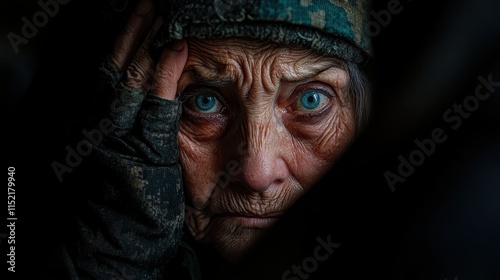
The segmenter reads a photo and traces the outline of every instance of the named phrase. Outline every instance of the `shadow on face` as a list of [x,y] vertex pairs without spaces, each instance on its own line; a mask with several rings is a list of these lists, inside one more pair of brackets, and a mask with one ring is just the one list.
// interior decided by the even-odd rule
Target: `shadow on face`
[[189,52],[188,60],[179,82],[180,99],[184,102],[178,137],[188,205],[186,219],[187,228],[197,241],[212,244],[225,259],[236,259],[300,197],[327,171],[353,140],[356,129],[356,119],[352,100],[349,96],[349,75],[344,63],[336,58],[323,56],[309,50],[293,48],[260,41],[229,38],[219,39],[188,40]]

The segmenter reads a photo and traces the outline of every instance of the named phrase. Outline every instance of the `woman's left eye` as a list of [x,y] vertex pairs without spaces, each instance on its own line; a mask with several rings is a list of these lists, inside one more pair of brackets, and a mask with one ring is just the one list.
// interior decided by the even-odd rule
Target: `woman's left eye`
[[194,111],[199,113],[203,113],[207,114],[212,113],[217,113],[221,111],[223,107],[219,100],[214,94],[206,93],[200,93],[202,94],[197,94],[190,97],[186,100],[185,106]]
[[319,91],[315,90],[309,90],[299,95],[295,102],[294,110],[305,111],[315,111],[321,109],[327,105],[329,101],[329,97],[323,93]]

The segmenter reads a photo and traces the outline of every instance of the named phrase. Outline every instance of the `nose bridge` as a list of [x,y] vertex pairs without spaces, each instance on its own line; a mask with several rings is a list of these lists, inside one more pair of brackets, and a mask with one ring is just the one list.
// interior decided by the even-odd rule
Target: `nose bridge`
[[247,154],[252,156],[256,156],[260,153],[266,152],[266,150],[271,148],[270,145],[272,143],[276,133],[273,131],[271,122],[270,118],[262,114],[254,114],[249,117],[243,130],[243,131],[247,145]]
[[244,153],[240,155],[241,168],[241,173],[237,180],[241,181],[251,192],[265,192],[271,185],[283,182],[287,176],[288,171],[282,157],[282,149],[279,142],[280,135],[275,124],[273,123],[272,118],[263,114],[256,114],[248,117],[241,126],[241,132],[244,139],[245,145]]

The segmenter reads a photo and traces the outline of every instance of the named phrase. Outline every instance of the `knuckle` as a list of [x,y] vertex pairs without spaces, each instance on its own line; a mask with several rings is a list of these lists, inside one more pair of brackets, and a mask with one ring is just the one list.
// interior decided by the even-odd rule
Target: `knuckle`
[[118,44],[120,45],[116,45],[111,55],[108,60],[109,63],[115,66],[120,69],[122,69],[125,67],[124,63],[125,63],[128,47],[122,44]]
[[168,80],[169,81],[175,77],[175,74],[172,68],[170,67],[159,67],[156,72],[156,76],[159,78]]
[[144,72],[140,64],[135,63],[137,62],[133,62],[128,66],[127,71],[127,77],[129,77],[144,78]]
[[127,24],[123,30],[122,34],[122,38],[125,37],[127,37],[133,35],[136,31],[136,30],[135,26],[131,24]]
[[138,88],[142,86],[143,81],[145,77],[143,72],[140,68],[136,63],[131,63],[133,64],[129,65],[126,71],[125,79],[124,84],[129,87],[134,88]]
[[139,60],[134,60],[128,67],[126,73],[124,85],[134,88],[146,87],[150,84],[152,79],[154,76],[154,71],[151,67],[151,59],[141,61]]
[[118,55],[123,55],[127,53],[130,48],[129,44],[127,44],[123,42],[120,42],[115,46],[114,51],[115,56]]

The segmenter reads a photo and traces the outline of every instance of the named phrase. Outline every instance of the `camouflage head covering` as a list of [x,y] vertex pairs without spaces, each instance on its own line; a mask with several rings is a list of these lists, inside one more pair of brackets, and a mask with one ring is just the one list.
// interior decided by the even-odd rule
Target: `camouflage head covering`
[[171,1],[162,1],[158,3],[166,22],[164,31],[157,42],[157,47],[174,39],[179,39],[188,37],[209,38],[242,37],[260,39],[282,44],[299,46],[312,49],[323,54],[338,57],[344,60],[360,63],[366,60],[371,54],[371,48],[370,39],[364,29],[367,23],[367,11],[369,7],[368,1],[364,0],[275,0],[271,1],[261,0],[175,0]]

